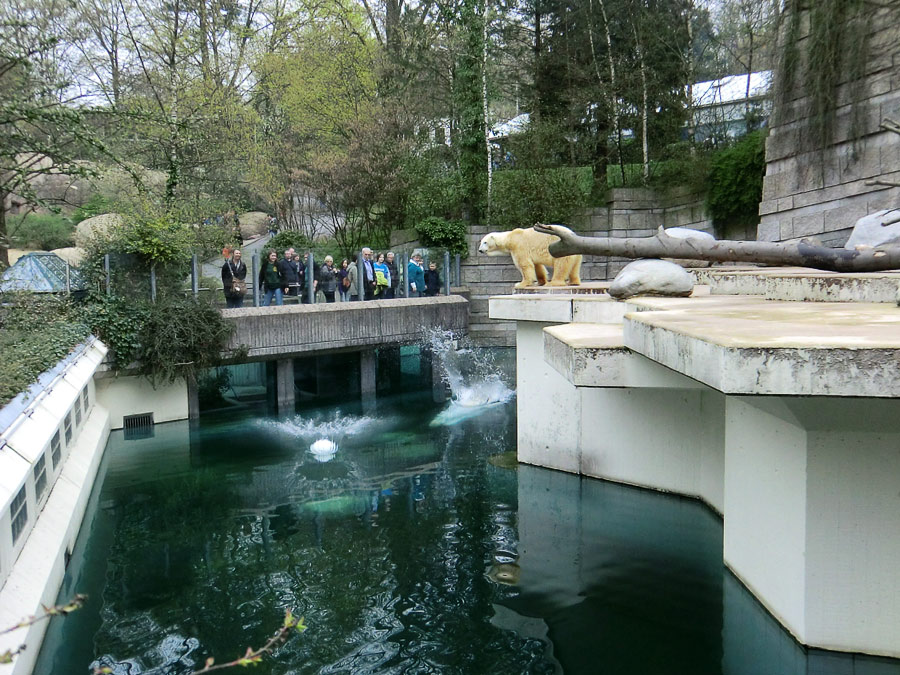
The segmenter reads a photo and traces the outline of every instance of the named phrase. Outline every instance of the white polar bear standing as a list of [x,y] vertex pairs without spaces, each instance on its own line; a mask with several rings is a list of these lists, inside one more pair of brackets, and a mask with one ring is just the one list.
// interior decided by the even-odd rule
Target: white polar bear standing
[[518,288],[528,288],[537,281],[539,285],[547,284],[546,266],[553,266],[553,274],[550,286],[580,285],[580,268],[582,261],[582,255],[575,255],[555,258],[549,253],[548,246],[559,240],[556,236],[536,232],[533,228],[517,228],[506,232],[490,232],[482,238],[478,251],[489,256],[511,255],[515,265],[524,278],[514,286]]

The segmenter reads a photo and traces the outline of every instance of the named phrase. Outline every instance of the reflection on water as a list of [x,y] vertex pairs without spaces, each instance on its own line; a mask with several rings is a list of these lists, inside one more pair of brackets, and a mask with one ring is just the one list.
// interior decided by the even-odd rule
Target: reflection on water
[[[838,661],[856,670],[830,670],[795,644],[722,567],[722,522],[697,502],[492,459],[514,448],[514,405],[491,405],[480,415],[450,426],[429,426],[440,409],[415,397],[383,399],[371,417],[334,409],[299,418],[208,419],[193,432],[187,424],[160,425],[154,438],[128,441],[113,433],[93,500],[96,506],[76,548],[61,597],[80,591],[91,595],[86,608],[51,625],[36,673],[86,673],[99,664],[119,673],[190,673],[212,655],[222,662],[264,643],[280,624],[286,606],[305,618],[309,629],[280,648],[255,673],[460,673],[767,674],[846,673],[899,673],[896,662],[868,659]],[[309,447],[323,437],[335,442],[336,450],[329,462],[320,462]]]

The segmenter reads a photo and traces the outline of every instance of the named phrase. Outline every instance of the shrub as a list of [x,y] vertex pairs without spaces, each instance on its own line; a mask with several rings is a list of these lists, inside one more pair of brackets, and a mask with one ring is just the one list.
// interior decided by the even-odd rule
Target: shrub
[[569,223],[577,210],[587,205],[593,185],[593,173],[590,167],[539,169],[512,169],[499,171],[495,174],[492,213],[493,224],[502,230],[532,226],[535,222],[556,223]]
[[72,221],[75,225],[91,217],[116,211],[113,201],[96,192],[80,207],[76,209],[72,215]]
[[72,306],[67,299],[21,292],[0,294],[0,352],[4,355],[0,365],[0,408],[36,381],[39,375],[54,365],[87,337],[89,327],[75,319]]
[[468,251],[468,244],[466,236],[467,230],[465,223],[460,220],[449,220],[433,216],[424,219],[416,225],[416,229],[420,243],[427,248],[435,248],[447,250],[454,254],[466,255]]
[[44,250],[50,250],[72,246],[73,242],[74,224],[62,215],[50,213],[43,214],[35,213],[28,213],[18,224],[11,222],[9,227],[11,243],[16,247]]
[[285,230],[280,232],[269,240],[265,247],[265,250],[274,249],[281,255],[283,251],[291,247],[295,248],[298,251],[304,251],[308,250],[312,247],[312,243],[304,233],[296,230]]
[[718,152],[712,157],[708,182],[708,204],[709,212],[717,229],[731,224],[750,225],[758,223],[758,210],[762,195],[762,188],[765,166],[764,131],[750,133],[732,146]]

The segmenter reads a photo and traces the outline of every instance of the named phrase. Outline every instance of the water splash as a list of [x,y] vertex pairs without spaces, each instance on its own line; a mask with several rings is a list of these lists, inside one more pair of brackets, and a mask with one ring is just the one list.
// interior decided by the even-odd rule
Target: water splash
[[276,431],[304,440],[328,439],[336,443],[340,439],[361,434],[377,422],[376,418],[365,416],[342,415],[336,411],[332,418],[326,419],[320,416],[303,418],[299,414],[291,418],[276,420],[264,420],[262,424]]
[[482,414],[492,407],[505,403],[513,398],[515,393],[501,378],[499,366],[495,362],[495,352],[471,347],[451,332],[435,329],[427,335],[426,342],[441,367],[442,377],[451,390],[451,402],[431,423],[431,427],[452,425]]

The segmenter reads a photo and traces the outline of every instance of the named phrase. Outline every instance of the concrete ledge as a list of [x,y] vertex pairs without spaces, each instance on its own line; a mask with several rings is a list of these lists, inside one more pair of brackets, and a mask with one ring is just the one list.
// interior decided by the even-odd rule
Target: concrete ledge
[[627,348],[624,343],[622,325],[573,324],[544,327],[544,360],[569,382],[577,387],[681,389],[706,389],[702,384],[669,369],[664,368]]
[[621,325],[569,324],[544,328],[544,360],[575,386],[618,387],[624,386],[624,362],[633,354],[624,346]]
[[775,276],[770,276],[765,279],[765,297],[770,300],[822,302],[895,303],[900,282],[900,273],[868,274],[856,274],[798,273]]
[[490,297],[489,302],[489,318],[494,319],[552,323],[568,323],[572,321],[572,297],[565,295],[506,295]]
[[[109,436],[109,414],[100,404],[95,404],[64,464],[61,474],[53,486],[45,504],[0,594],[0,626],[8,627],[27,617],[40,613],[42,605],[54,605],[65,571],[65,553],[72,550],[79,532],[92,488]],[[0,675],[25,675],[32,672],[47,625],[47,621],[41,621],[28,628],[0,636],[0,652],[26,644],[26,649],[10,665],[0,666]]]
[[671,306],[667,311],[645,311],[627,314],[623,333],[625,345],[652,360],[725,393],[733,394],[900,397],[900,310],[882,304],[830,303],[807,304],[748,300],[730,307],[727,303],[717,305]]

